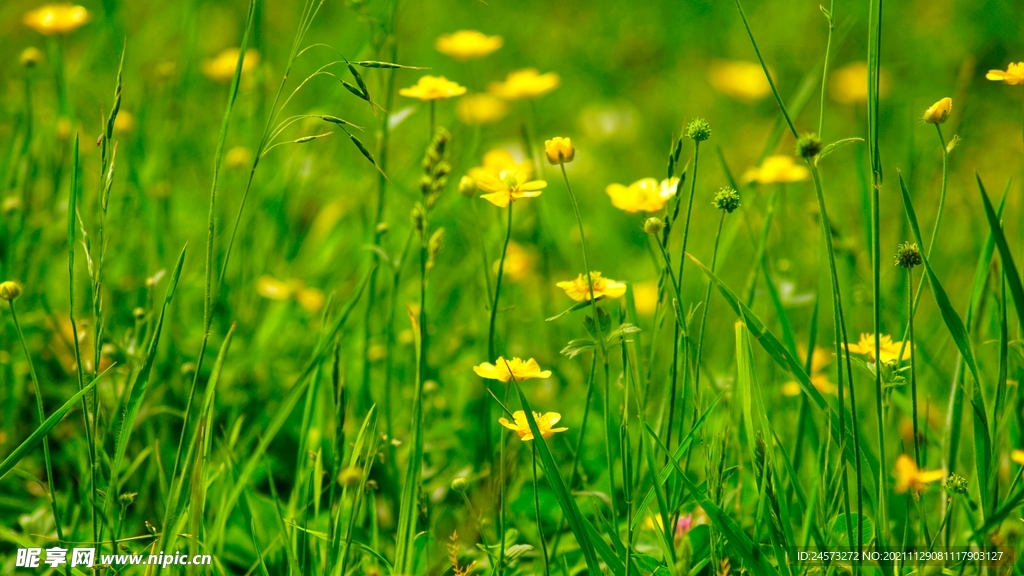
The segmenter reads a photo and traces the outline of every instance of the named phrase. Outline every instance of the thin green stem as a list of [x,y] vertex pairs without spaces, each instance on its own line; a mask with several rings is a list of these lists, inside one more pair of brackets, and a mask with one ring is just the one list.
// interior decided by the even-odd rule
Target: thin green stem
[[[873,298],[872,315],[874,338],[874,355],[875,361],[874,374],[876,397],[876,416],[880,470],[886,470],[886,440],[884,402],[884,389],[881,376],[880,345],[881,322],[880,251],[880,217],[879,194],[880,183],[876,179],[876,183],[871,189],[872,236],[871,241],[872,263],[872,288]],[[884,537],[887,526],[887,495],[885,475],[880,473],[878,485],[879,497],[876,524],[880,536]]]
[[820,102],[819,122],[818,133],[819,138],[823,138],[823,131],[825,111],[828,75],[829,73],[829,63],[831,51],[834,28],[835,28],[834,11],[834,0],[831,0],[830,7],[827,12],[822,5],[821,8],[822,12],[826,12],[825,14],[828,24],[828,33],[823,68]]
[[[700,398],[700,381],[701,365],[708,313],[708,308],[713,288],[713,283],[709,281],[703,302],[702,317],[700,327],[700,334],[698,338],[697,354],[695,360],[694,381],[695,394],[693,410],[694,418],[699,414]],[[723,210],[720,217],[716,233],[711,264],[711,271],[715,273],[716,267],[719,243],[724,222],[727,212]]]
[[[540,553],[542,557],[545,576],[549,576],[550,572],[549,568],[547,548],[542,527],[542,517],[540,505],[539,492],[538,469],[537,463],[536,444],[531,444],[532,454],[532,466],[534,490],[534,504],[537,524],[538,538],[540,545]],[[544,441],[542,439],[535,441]]]
[[911,376],[912,410],[913,432],[913,441],[916,465],[921,468],[923,464],[920,451],[919,438],[918,399],[916,371],[916,367],[914,349],[914,322],[913,299],[913,278],[912,269],[908,269],[908,306],[909,344],[911,352],[910,368]]

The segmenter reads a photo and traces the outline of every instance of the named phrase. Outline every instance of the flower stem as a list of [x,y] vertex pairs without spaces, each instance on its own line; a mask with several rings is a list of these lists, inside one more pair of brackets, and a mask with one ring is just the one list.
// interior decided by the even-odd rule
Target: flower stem
[[[532,464],[534,491],[534,502],[536,517],[538,534],[543,562],[545,576],[550,575],[548,560],[547,549],[542,526],[542,520],[539,497],[539,490],[536,443],[531,445],[532,451]],[[535,441],[543,441],[543,439],[536,439]]]
[[[920,451],[919,438],[918,397],[916,371],[914,348],[914,318],[913,285],[913,276],[912,269],[908,269],[908,313],[909,337],[911,356],[910,362],[912,403],[913,437],[915,460],[917,467],[921,468],[923,464]],[[898,359],[903,359],[901,355]]]
[[[510,241],[512,225],[512,210],[513,204],[510,200],[507,211],[507,227],[496,279],[496,284],[490,311],[488,341],[488,360],[496,361],[496,347],[495,343],[496,317],[500,295],[507,250]],[[499,561],[498,574],[503,573],[504,567],[505,526],[504,479],[504,441],[499,433],[499,474],[497,478],[499,493],[499,502],[498,519],[501,554]],[[490,402],[486,402],[483,417],[486,418],[485,425],[488,454],[493,454],[490,444],[491,412]],[[505,404],[508,403],[509,388],[506,386]],[[485,381],[485,386],[490,389],[489,381]]]
[[[695,361],[694,380],[695,398],[694,396],[693,415],[695,419],[699,413],[700,399],[700,391],[699,386],[700,382],[701,364],[703,348],[705,339],[706,325],[708,314],[708,307],[713,287],[713,285],[709,280],[703,304],[702,316],[700,328],[700,334],[698,338],[697,353]],[[727,212],[722,211],[718,225],[715,239],[711,267],[711,271],[715,272],[717,260],[717,256],[720,238],[725,218]]]

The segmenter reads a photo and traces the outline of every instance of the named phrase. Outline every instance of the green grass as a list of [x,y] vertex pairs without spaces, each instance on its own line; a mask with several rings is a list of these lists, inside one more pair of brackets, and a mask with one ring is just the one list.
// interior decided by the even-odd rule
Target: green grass
[[[83,0],[92,20],[69,34],[42,35],[22,22],[35,1],[0,4],[0,282],[17,281],[21,292],[0,308],[0,573],[13,572],[18,547],[95,547],[99,554],[211,553],[213,565],[176,568],[183,574],[577,575],[939,573],[913,562],[815,569],[796,562],[796,547],[879,549],[1002,546],[1024,554],[1022,466],[1012,452],[1024,448],[1024,287],[1022,277],[1020,90],[984,77],[1024,56],[1011,7],[956,4],[728,2],[564,5],[540,2],[250,1],[147,3]],[[494,149],[504,149],[547,186],[541,195],[496,208],[463,179]],[[539,97],[506,101],[503,117],[482,125],[464,122],[460,104],[525,66],[560,75],[560,86]],[[663,206],[646,213],[618,210],[603,190],[645,178],[680,178]],[[481,59],[460,61],[437,52],[435,39],[462,28],[503,36],[504,47]],[[534,358],[551,378],[481,380],[472,367],[502,357]],[[399,94],[425,74],[446,76],[469,89],[466,96],[425,102]],[[572,300],[554,284],[594,272],[626,284],[621,296],[588,281],[583,301]],[[907,492],[896,462],[903,455],[944,477]],[[747,171],[780,154],[794,159],[790,181],[751,179]],[[748,98],[713,76],[725,59],[749,64]],[[554,136],[572,137],[573,161],[548,163],[542,143]],[[935,131],[919,119],[926,106],[952,96],[952,116]],[[1020,573],[1024,561],[989,572],[976,562],[946,562],[944,574]],[[891,264],[904,241],[920,246],[922,266],[908,271]],[[737,189],[741,206],[729,214],[711,202],[723,186]],[[545,438],[535,413],[558,412],[565,430]],[[533,441],[497,424],[521,408]],[[211,75],[208,61],[230,46],[242,48]],[[850,86],[851,63],[860,63],[862,79]],[[65,565],[50,573],[85,574]]]

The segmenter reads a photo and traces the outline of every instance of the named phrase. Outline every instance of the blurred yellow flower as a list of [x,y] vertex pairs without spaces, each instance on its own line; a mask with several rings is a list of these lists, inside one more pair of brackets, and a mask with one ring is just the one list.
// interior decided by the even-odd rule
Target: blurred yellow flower
[[946,469],[928,470],[920,470],[910,456],[904,454],[899,456],[896,462],[896,482],[895,489],[896,493],[904,493],[911,489],[917,492],[923,491],[929,484],[943,479],[946,475]]
[[485,362],[473,367],[474,372],[479,376],[486,379],[493,379],[505,383],[509,382],[513,377],[518,383],[530,379],[545,379],[551,376],[551,370],[541,370],[535,359],[531,358],[525,361],[517,357],[506,360],[502,355],[493,364]]
[[478,187],[488,193],[480,196],[498,207],[506,207],[514,200],[539,196],[547,184],[544,180],[529,181],[527,174],[514,170],[505,170],[497,177],[487,174],[482,174],[480,178],[476,178]]
[[771,88],[759,63],[743,61],[716,61],[708,71],[708,79],[713,88],[720,93],[738,100],[751,102],[759,100],[771,93]]
[[798,182],[809,178],[810,172],[807,167],[796,163],[793,157],[780,155],[766,157],[760,167],[749,169],[744,176],[744,182],[756,181],[761,184],[784,183]]
[[[219,82],[229,82],[233,79],[240,52],[238,47],[231,47],[223,50],[213,58],[205,60],[202,65],[202,73],[212,80]],[[256,49],[247,49],[243,59],[242,70],[243,75],[249,73],[259,64],[260,56]]]
[[508,113],[508,105],[505,101],[490,94],[480,93],[476,94],[470,94],[459,100],[456,106],[456,116],[464,123],[468,125],[482,125],[494,123],[504,118]]
[[655,280],[633,284],[633,291],[634,303],[637,314],[645,316],[651,316],[656,311],[659,297],[658,284],[659,283]]
[[308,311],[314,313],[319,312],[323,307],[325,300],[324,294],[319,289],[313,288],[307,288],[303,287],[298,289],[294,295],[299,304]]
[[1016,463],[1024,466],[1024,450],[1019,449],[1015,449],[1011,451],[1011,459]]
[[121,109],[115,119],[114,126],[114,132],[120,134],[127,134],[133,131],[136,125],[136,121],[133,114]]
[[504,40],[499,36],[488,36],[476,30],[460,30],[453,33],[440,36],[435,43],[435,48],[443,54],[462,61],[473,59],[482,58],[501,48]]
[[[853,104],[867,101],[868,95],[868,66],[866,62],[857,61],[834,70],[831,74],[829,84],[829,93],[834,100],[843,104]],[[879,96],[883,97],[888,93],[889,83],[888,73],[883,68],[879,76]]]
[[425,75],[420,78],[416,84],[410,87],[400,89],[398,93],[402,96],[426,101],[442,99],[446,99],[459,96],[466,93],[467,89],[455,82],[449,80],[443,76],[437,76]]
[[492,82],[488,87],[490,93],[507,100],[513,100],[525,98],[535,98],[545,95],[558,87],[561,81],[559,76],[555,73],[540,74],[538,70],[533,68],[526,68],[509,73],[504,82]]
[[[533,265],[533,255],[529,251],[518,244],[510,241],[508,246],[504,264],[504,278],[510,281],[518,282],[526,278],[531,272]],[[495,274],[501,261],[495,261],[494,266]]]
[[948,119],[953,103],[951,98],[945,97],[926,109],[922,118],[925,122],[935,124],[942,124]]
[[[879,341],[879,349],[881,361],[885,363],[896,360],[898,358],[903,342],[901,341],[894,342],[889,335],[881,334]],[[875,339],[874,334],[861,333],[858,344],[849,344],[847,347],[848,352],[866,355],[871,362],[875,362]],[[906,360],[910,358],[911,352],[909,344],[904,350],[901,360]]]
[[[569,429],[564,427],[555,428],[553,426],[562,419],[560,413],[549,412],[544,414],[533,412],[533,415],[540,433],[543,438],[549,438],[556,433],[567,431]],[[522,441],[529,441],[534,439],[534,437],[524,411],[518,410],[513,413],[513,418],[515,422],[511,423],[503,417],[499,419],[499,423],[503,426],[515,432]]]
[[532,173],[532,164],[527,158],[522,161],[517,161],[509,151],[498,148],[490,151],[485,154],[483,158],[482,166],[473,168],[468,171],[470,177],[477,181],[489,175],[495,178],[499,178],[502,172],[513,170],[525,175],[528,180]]
[[19,60],[22,66],[28,68],[32,68],[38,65],[43,59],[43,54],[39,49],[30,46],[24,49],[19,56]]
[[25,14],[23,20],[25,25],[44,35],[65,34],[72,32],[90,21],[92,16],[83,6],[66,3],[45,5]]
[[575,150],[570,138],[564,137],[556,137],[545,141],[545,154],[548,160],[551,165],[558,165],[572,162],[574,158]]
[[268,275],[263,275],[257,281],[257,293],[262,297],[275,300],[284,300],[290,298],[294,292],[295,286],[291,283],[281,281]]
[[236,168],[248,165],[252,159],[252,153],[248,148],[241,146],[237,146],[230,149],[227,153],[225,159],[227,167]]
[[[593,287],[594,298],[618,298],[624,295],[627,287],[625,283],[602,277],[601,273],[597,271],[591,271],[590,276]],[[583,273],[579,275],[575,280],[559,282],[555,285],[564,290],[569,297],[577,302],[590,300],[590,286]]]
[[998,70],[990,70],[986,75],[987,79],[995,81],[1002,81],[1010,85],[1024,84],[1024,62],[1010,63],[1006,71]]
[[[831,383],[827,375],[823,370],[831,363],[832,357],[832,353],[820,347],[815,347],[811,360],[811,371],[810,375],[811,383],[821,392],[825,394],[835,394],[837,391],[835,384]],[[790,381],[785,384],[782,389],[783,394],[787,396],[799,396],[802,391],[798,383],[794,381]],[[801,347],[801,353],[806,355],[806,347]]]
[[678,178],[665,179],[660,182],[653,178],[645,178],[626,186],[616,183],[611,184],[606,187],[606,191],[615,207],[630,213],[643,212],[655,212],[661,210],[669,198],[674,195],[678,184]]

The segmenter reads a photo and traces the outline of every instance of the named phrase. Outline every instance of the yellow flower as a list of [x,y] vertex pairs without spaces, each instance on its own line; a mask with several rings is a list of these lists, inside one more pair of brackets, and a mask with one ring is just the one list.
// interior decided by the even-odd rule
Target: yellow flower
[[653,315],[657,307],[659,297],[658,288],[658,282],[655,280],[633,284],[634,305],[638,314],[644,316],[649,316]]
[[950,114],[953,102],[951,98],[945,97],[926,109],[922,118],[925,122],[935,124],[941,124],[945,122]]
[[[820,347],[815,347],[811,359],[811,370],[810,379],[812,384],[821,392],[825,394],[834,394],[838,391],[836,385],[832,383],[824,370],[831,362],[832,358],[832,354],[828,351]],[[787,396],[798,396],[803,392],[796,381],[786,382],[782,389],[783,394]],[[801,353],[806,354],[806,347],[801,346]]]
[[678,178],[665,179],[660,182],[653,178],[645,178],[626,186],[614,183],[606,187],[606,192],[611,198],[612,202],[615,207],[630,213],[643,212],[656,212],[662,209],[669,198],[675,194]]
[[325,299],[324,294],[319,289],[313,288],[299,288],[295,294],[295,298],[303,308],[312,313],[317,313],[322,309]]
[[[591,271],[590,276],[593,287],[594,298],[618,298],[624,295],[627,287],[625,283],[602,277],[599,271]],[[559,282],[555,285],[564,290],[569,297],[577,302],[590,300],[590,286],[583,273],[574,280]]]
[[27,68],[32,68],[38,65],[43,59],[43,55],[41,51],[34,47],[27,47],[21,53],[19,59],[21,65]]
[[550,164],[555,165],[572,162],[574,157],[575,151],[570,138],[564,137],[556,137],[545,141],[545,154]]
[[[532,268],[533,262],[533,255],[523,247],[514,242],[509,242],[504,264],[504,278],[510,281],[516,282],[525,279],[529,274]],[[495,260],[494,267],[496,273],[500,262]]]
[[[225,49],[214,57],[203,62],[202,67],[203,74],[212,80],[219,82],[229,82],[233,79],[240,51],[236,46]],[[242,70],[243,75],[252,71],[258,65],[260,58],[258,51],[254,49],[247,49],[243,59]]]
[[499,36],[488,36],[476,30],[461,30],[450,34],[442,35],[435,41],[435,48],[440,52],[455,59],[464,61],[471,59],[483,58],[502,47],[503,39]]
[[399,94],[404,97],[415,98],[424,101],[452,98],[466,93],[467,89],[455,82],[449,80],[443,76],[435,76],[425,75],[418,80],[417,84],[407,88],[400,89]]
[[561,81],[559,76],[555,73],[540,74],[538,70],[530,68],[510,72],[504,82],[495,82],[490,84],[488,88],[491,93],[506,100],[513,100],[525,98],[535,98],[545,95],[558,87]]
[[481,125],[494,123],[508,115],[508,103],[492,95],[482,94],[471,94],[459,100],[456,106],[456,116],[464,123],[468,125]]
[[268,275],[263,275],[257,281],[257,292],[262,297],[274,300],[286,300],[292,296],[296,287],[294,284],[278,280]]
[[796,164],[793,157],[789,156],[778,155],[766,157],[760,167],[748,169],[743,178],[747,182],[755,181],[761,184],[788,183],[806,180],[810,175],[809,169],[802,165]]
[[[513,418],[515,422],[511,423],[503,417],[498,419],[500,424],[516,433],[522,441],[529,441],[534,439],[534,437],[524,411],[518,410],[513,413]],[[550,412],[543,414],[535,412],[533,414],[539,431],[543,438],[549,438],[556,433],[563,432],[569,429],[564,427],[552,428],[562,417],[559,413]]]
[[1015,449],[1011,451],[1011,459],[1015,462],[1023,466],[1024,466],[1024,450],[1019,449]]
[[899,456],[896,462],[896,480],[895,491],[898,493],[904,493],[911,489],[920,492],[924,490],[928,484],[941,480],[946,476],[946,469],[929,470],[920,470],[911,457],[904,454]]
[[537,362],[532,358],[525,361],[517,357],[507,360],[500,355],[494,364],[485,362],[473,367],[474,372],[479,376],[486,379],[492,379],[507,383],[513,378],[518,382],[533,379],[545,379],[551,376],[551,370],[541,370]]
[[[879,348],[881,361],[885,363],[896,360],[898,358],[903,342],[901,341],[894,342],[889,335],[881,334],[879,342]],[[866,355],[871,362],[875,362],[875,338],[873,334],[861,333],[858,344],[851,344],[847,346],[848,352]],[[911,352],[909,344],[904,350],[901,360],[906,360],[910,358]]]
[[252,153],[248,148],[241,146],[237,146],[230,149],[227,153],[225,159],[226,165],[231,168],[238,168],[248,165],[252,159]]
[[1006,71],[998,70],[990,70],[986,75],[987,79],[995,81],[1002,81],[1010,85],[1024,84],[1024,62],[1010,63]]
[[760,100],[771,93],[771,88],[761,66],[757,63],[742,61],[718,61],[708,70],[708,79],[713,88],[720,93],[736,99],[751,102]]
[[[860,61],[851,63],[835,70],[831,74],[829,91],[833,99],[842,104],[851,104],[868,101],[868,66],[866,62]],[[889,80],[886,71],[881,70],[879,80],[879,92],[880,98],[888,93]]]
[[513,170],[525,175],[528,180],[532,173],[532,163],[526,159],[520,162],[515,160],[511,153],[504,149],[495,149],[486,153],[483,158],[482,166],[473,168],[469,170],[469,176],[477,181],[488,176],[496,178],[500,178],[501,173],[509,170]]
[[547,184],[544,180],[528,181],[528,175],[515,170],[502,171],[497,178],[489,174],[484,174],[476,180],[478,187],[487,192],[480,197],[499,207],[506,207],[511,202],[518,199],[535,197],[540,195],[542,190]]
[[68,3],[46,5],[25,14],[23,20],[25,25],[44,35],[65,34],[72,32],[90,21],[92,17],[85,7]]
[[115,133],[124,134],[132,133],[136,125],[136,121],[134,115],[127,111],[121,109],[115,119],[114,128]]

